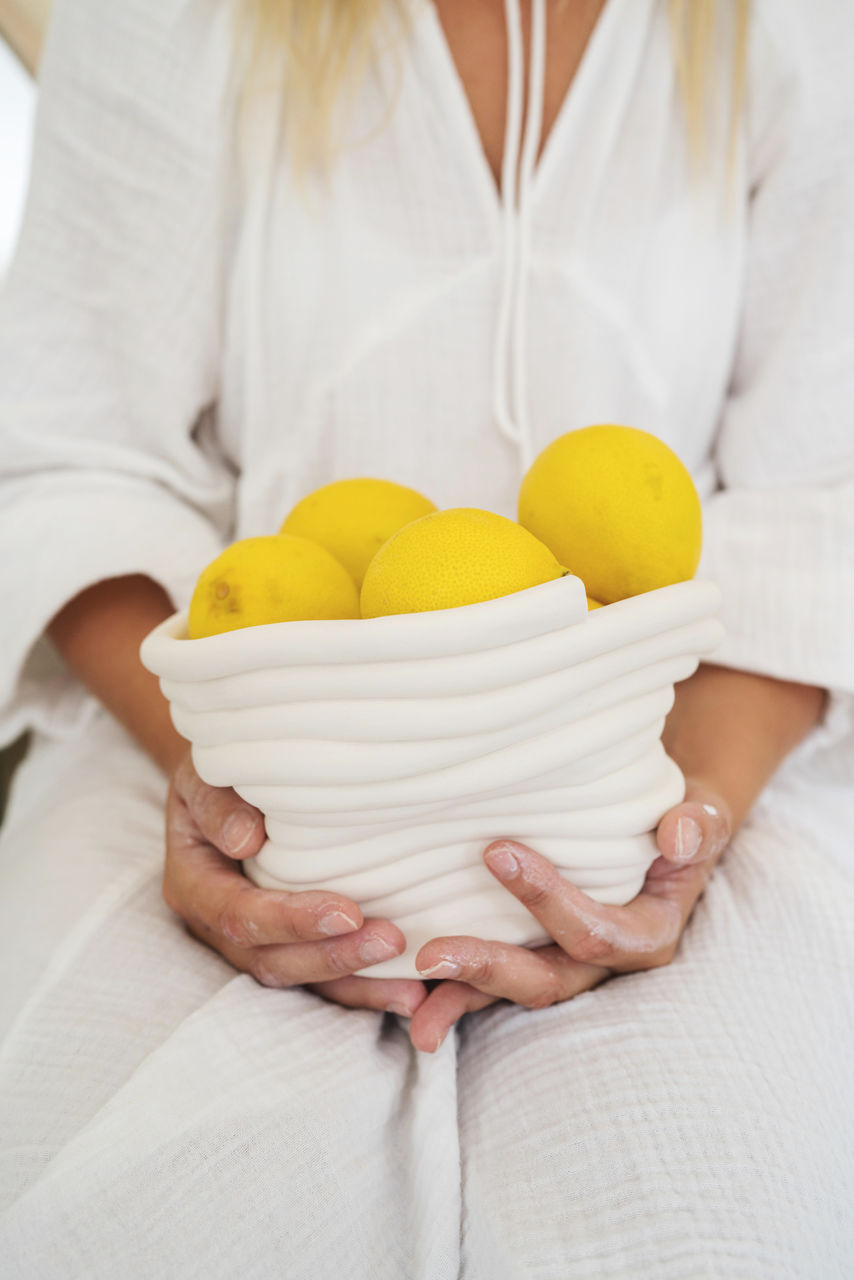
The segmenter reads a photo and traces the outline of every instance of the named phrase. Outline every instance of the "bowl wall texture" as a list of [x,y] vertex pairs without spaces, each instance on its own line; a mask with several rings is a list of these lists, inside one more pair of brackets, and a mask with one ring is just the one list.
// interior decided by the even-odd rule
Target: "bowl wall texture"
[[481,860],[486,844],[504,836],[530,845],[552,861],[567,878],[600,902],[625,903],[636,895],[656,854],[654,830],[660,818],[684,794],[684,780],[659,741],[676,682],[688,677],[721,640],[718,589],[695,579],[588,612],[583,584],[569,576],[526,591],[464,608],[365,620],[281,623],[196,640],[187,640],[186,613],[178,613],[154,630],[141,647],[142,660],[160,679],[177,730],[191,741],[197,771],[210,785],[231,786],[265,814],[268,839],[258,856],[244,864],[246,874],[259,886],[290,890],[333,889],[356,900],[367,917],[390,917],[408,939],[404,954],[361,971],[379,977],[418,977],[413,958],[425,941],[460,933],[534,947],[550,941],[530,913],[492,877]]

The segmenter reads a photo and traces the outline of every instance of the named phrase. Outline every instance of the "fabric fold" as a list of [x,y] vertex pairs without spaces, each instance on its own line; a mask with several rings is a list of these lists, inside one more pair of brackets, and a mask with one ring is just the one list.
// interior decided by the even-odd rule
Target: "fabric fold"
[[706,503],[702,574],[718,582],[723,592],[722,616],[727,634],[713,660],[729,666],[854,693],[854,483],[824,490],[722,490]]
[[0,675],[0,741],[11,741],[29,725],[54,736],[70,732],[94,706],[91,696],[47,650],[49,641],[39,639],[55,614],[80,591],[101,580],[132,574],[144,574],[161,584],[178,607],[187,604],[200,568],[218,554],[224,544],[206,516],[162,487],[127,477],[83,473],[45,476],[20,486],[19,497],[8,500],[0,514],[0,545],[26,548],[26,554],[5,556],[3,589],[17,606],[3,624],[3,663]]
[[226,183],[232,142],[223,118],[231,91],[229,22],[196,0],[175,0],[143,16],[132,7],[112,14],[101,0],[86,4],[59,3],[42,60],[32,177],[22,235],[0,299],[0,597],[9,603],[0,616],[0,739],[10,739],[29,725],[60,735],[74,730],[92,702],[38,638],[54,614],[81,589],[106,578],[141,572],[155,579],[181,604],[199,571],[223,547],[232,523],[236,471],[215,430],[213,409],[219,389],[223,278],[227,265],[232,198]]

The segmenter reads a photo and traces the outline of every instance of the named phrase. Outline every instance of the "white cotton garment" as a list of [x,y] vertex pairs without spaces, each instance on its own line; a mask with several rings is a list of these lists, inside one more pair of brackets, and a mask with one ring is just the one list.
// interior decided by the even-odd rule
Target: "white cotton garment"
[[[724,123],[712,143],[705,178],[691,179],[665,6],[657,0],[609,0],[539,159],[517,138],[525,181],[499,195],[434,8],[419,3],[406,38],[386,39],[342,121],[343,141],[328,177],[294,175],[274,94],[236,125],[230,11],[212,0],[59,0],[43,63],[33,176],[20,245],[0,299],[0,699],[4,737],[33,724],[36,744],[18,776],[0,847],[0,964],[5,1038],[0,1055],[0,1270],[18,1278],[354,1276],[354,1280],[563,1280],[569,1276],[683,1280],[684,1276],[848,1278],[854,1253],[851,1060],[854,1049],[854,753],[849,709],[854,689],[854,106],[849,86],[854,17],[846,0],[755,0],[745,114],[738,127],[729,187]],[[567,1004],[536,1012],[503,1004],[469,1016],[436,1056],[417,1054],[392,1016],[341,1009],[304,990],[264,990],[189,936],[160,900],[164,780],[39,640],[49,619],[74,593],[106,576],[146,572],[185,605],[200,568],[231,538],[273,532],[299,496],[337,477],[378,474],[417,487],[440,506],[482,506],[511,516],[526,459],[564,430],[615,421],[654,431],[685,459],[705,500],[704,574],[720,584],[727,635],[716,661],[831,689],[831,715],[778,774],[720,864],[669,968],[617,978]]]
[[[846,72],[852,25],[846,4],[823,0],[809,21],[796,3],[755,5],[748,106],[727,199],[710,180],[692,188],[664,5],[654,0],[608,0],[532,178],[526,202],[524,332],[497,359],[496,332],[506,273],[507,218],[434,8],[420,3],[408,45],[392,41],[347,115],[348,131],[329,180],[297,181],[283,152],[276,101],[262,97],[236,155],[228,9],[205,0],[165,0],[152,15],[130,0],[108,12],[98,0],[60,4],[45,58],[34,170],[25,226],[0,309],[0,534],[3,592],[17,607],[0,611],[0,704],[9,736],[29,720],[60,733],[83,712],[84,693],[30,650],[53,612],[90,581],[123,572],[149,572],[185,604],[200,569],[229,538],[274,532],[294,502],[317,485],[351,475],[379,475],[418,487],[439,506],[482,506],[513,516],[524,459],[496,424],[495,383],[523,368],[533,452],[567,429],[613,421],[655,431],[682,456],[706,499],[704,573],[722,585],[728,639],[720,661],[849,691],[854,690],[854,433],[852,429],[851,98]],[[726,169],[726,129],[709,172]]]

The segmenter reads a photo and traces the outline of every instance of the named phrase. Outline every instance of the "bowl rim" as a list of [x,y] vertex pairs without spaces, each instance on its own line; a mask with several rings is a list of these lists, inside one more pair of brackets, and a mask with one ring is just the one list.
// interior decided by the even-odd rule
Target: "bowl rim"
[[588,611],[586,593],[581,579],[571,574],[503,597],[449,609],[362,619],[302,620],[256,625],[193,640],[187,634],[188,608],[180,609],[153,628],[140,645],[140,660],[153,674],[170,679],[195,681],[237,674],[253,668],[333,662],[379,662],[429,656],[435,642],[445,644],[445,651],[457,654],[493,650],[579,624],[594,627],[605,637],[616,631],[630,633],[659,614],[662,628],[718,613],[722,596],[715,582],[700,578],[689,579]]

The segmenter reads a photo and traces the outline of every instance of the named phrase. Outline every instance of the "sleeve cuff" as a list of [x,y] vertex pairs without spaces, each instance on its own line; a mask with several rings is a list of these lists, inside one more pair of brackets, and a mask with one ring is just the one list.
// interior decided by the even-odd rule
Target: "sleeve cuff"
[[722,592],[721,616],[726,638],[709,659],[721,665],[827,688],[830,698],[823,721],[796,750],[801,761],[819,753],[828,758],[840,743],[854,744],[854,491],[848,485],[820,490],[725,490],[710,498],[704,509],[704,547],[700,573],[717,582]]
[[30,726],[59,737],[73,731],[90,715],[95,701],[69,673],[42,634],[55,613],[82,589],[106,578],[143,573],[161,584],[180,609],[187,605],[200,570],[223,549],[224,541],[204,514],[158,484],[124,477],[83,476],[55,476],[21,484],[0,512],[0,545],[10,549],[0,563],[4,599],[15,604],[0,611],[0,743],[10,741]]
[[704,547],[700,572],[718,583],[723,597],[721,615],[726,631],[724,642],[711,657],[715,663],[854,694],[854,488],[848,485],[820,490],[725,490],[711,497],[704,510]]

